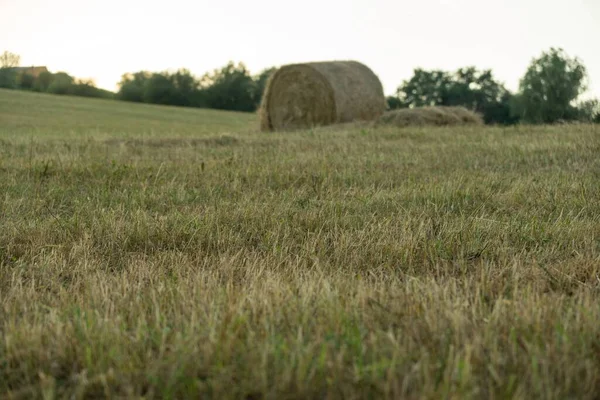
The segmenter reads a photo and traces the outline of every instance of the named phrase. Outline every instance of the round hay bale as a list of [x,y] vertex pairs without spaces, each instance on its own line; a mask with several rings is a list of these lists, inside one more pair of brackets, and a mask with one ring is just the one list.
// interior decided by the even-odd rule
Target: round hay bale
[[450,106],[445,108],[448,112],[452,113],[458,118],[459,118],[462,123],[466,125],[483,125],[484,123],[483,117],[479,114],[464,107],[460,106]]
[[367,66],[355,61],[336,61],[286,65],[273,73],[267,83],[260,110],[260,124],[263,131],[298,129],[361,120],[374,120],[384,113],[386,104],[381,83],[376,75]]

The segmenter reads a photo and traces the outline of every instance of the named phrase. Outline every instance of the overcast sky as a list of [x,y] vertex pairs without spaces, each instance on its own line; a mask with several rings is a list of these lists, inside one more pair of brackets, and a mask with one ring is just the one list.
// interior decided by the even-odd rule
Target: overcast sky
[[532,58],[551,47],[562,47],[569,55],[579,57],[588,68],[591,84],[590,95],[600,97],[600,0],[309,0],[297,1],[275,0],[175,0],[163,1],[141,0],[0,0],[0,52],[7,50],[21,55],[21,65],[45,65],[53,72],[62,70],[81,78],[93,78],[100,87],[115,90],[122,73],[143,70],[157,71],[186,67],[199,76],[230,61],[243,61],[254,74],[266,67],[296,62],[352,59],[363,62],[373,69],[381,79],[386,93],[391,94],[402,81],[409,78],[415,67],[452,70],[463,66],[474,65],[479,68],[491,68],[498,79],[514,91]]

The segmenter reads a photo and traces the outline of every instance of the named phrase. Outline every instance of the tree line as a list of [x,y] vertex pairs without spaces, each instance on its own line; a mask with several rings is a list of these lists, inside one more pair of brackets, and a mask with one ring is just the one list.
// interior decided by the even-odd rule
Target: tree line
[[[397,89],[394,96],[386,97],[389,109],[431,106],[462,106],[480,113],[487,124],[544,123],[553,123],[561,121],[580,121],[600,123],[600,103],[595,99],[580,102],[579,97],[587,88],[587,70],[579,59],[570,57],[561,49],[552,48],[532,61],[520,82],[518,91],[514,94],[495,78],[491,70],[479,70],[474,67],[467,67],[452,71],[415,69],[411,78],[403,82]],[[230,63],[197,79],[188,69],[180,69],[174,72],[157,72],[141,71],[123,74],[116,93],[96,88],[92,81],[77,79],[63,72],[54,73],[44,72],[35,77],[26,73],[18,73],[19,56],[5,51],[0,57],[0,87],[79,96],[110,98],[134,102],[252,112],[258,109],[269,76],[277,68],[269,68],[253,76],[243,63]]]
[[171,105],[251,112],[255,111],[260,104],[267,80],[275,68],[266,69],[257,75],[253,77],[244,64],[230,62],[225,66],[206,74],[199,79],[195,77],[186,69],[181,69],[174,72],[155,72],[141,71],[123,75],[119,85],[119,90],[116,94],[116,98],[127,101]]
[[114,98],[115,94],[109,91],[97,88],[92,80],[78,79],[64,72],[52,73],[48,71],[43,71],[35,76],[18,68],[20,60],[18,55],[5,51],[0,57],[0,88],[17,89],[55,94],[105,98]]
[[588,78],[586,68],[579,59],[570,57],[561,49],[552,48],[531,62],[519,84],[518,93],[512,93],[495,79],[491,70],[478,70],[474,67],[461,68],[453,72],[434,70],[415,69],[413,76],[398,87],[395,96],[388,97],[389,108],[397,108],[431,106],[462,106],[480,113],[487,124],[512,124],[520,122],[533,123],[555,123],[561,121],[600,122],[600,104],[597,99],[579,101],[580,95],[586,91]]

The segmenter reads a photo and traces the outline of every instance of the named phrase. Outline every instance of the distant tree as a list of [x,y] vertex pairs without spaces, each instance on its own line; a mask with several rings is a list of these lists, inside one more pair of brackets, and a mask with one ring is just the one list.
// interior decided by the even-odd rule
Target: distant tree
[[18,87],[16,71],[10,68],[0,68],[0,88],[16,89]]
[[64,72],[60,72],[53,74],[51,82],[46,91],[53,94],[70,94],[72,90],[72,86],[74,83],[75,79],[71,76]]
[[448,97],[452,80],[451,74],[447,72],[439,70],[428,71],[418,68],[414,72],[410,80],[404,82],[397,90],[397,97],[404,107],[417,107],[441,105],[448,105]]
[[478,71],[474,66],[460,69],[452,73],[439,70],[429,71],[415,68],[413,76],[410,80],[406,81],[398,88],[396,98],[388,99],[391,108],[434,106],[462,106],[482,114],[486,123],[494,123],[507,124],[516,122],[516,118],[512,117],[510,111],[510,104],[512,96],[508,90],[494,79],[491,70]]
[[17,74],[14,68],[18,66],[20,62],[20,56],[10,52],[4,51],[0,56],[0,88],[6,88],[13,89],[18,88]]
[[200,88],[200,82],[193,76],[189,70],[185,69],[180,69],[169,76],[177,92],[177,96],[175,105],[199,107],[204,106],[204,99],[203,94]]
[[179,94],[174,84],[167,74],[159,73],[153,73],[148,80],[144,83],[143,101],[147,103],[170,105],[180,105]]
[[173,73],[168,72],[152,73],[144,71],[140,71],[132,74],[124,74],[119,84],[119,90],[116,96],[119,99],[127,101],[141,102],[170,105],[200,107],[204,105],[203,95],[200,87],[200,83],[187,69],[181,69]]
[[16,54],[6,51],[4,51],[0,56],[0,68],[11,68],[18,67],[20,64],[20,56]]
[[576,106],[578,116],[577,119],[583,122],[600,123],[600,101],[597,99],[591,99],[578,103]]
[[52,82],[53,78],[53,74],[47,71],[43,71],[36,77],[32,87],[34,91],[43,92],[47,92],[49,87]]
[[140,71],[132,74],[124,74],[121,79],[118,85],[120,90],[117,93],[117,98],[122,100],[136,102],[144,102],[144,89],[146,82],[151,78],[151,73],[144,71]]
[[483,115],[484,121],[489,124],[492,123],[509,124],[517,122],[517,118],[511,115],[510,105],[513,96],[505,87],[494,79],[491,70],[487,70],[479,71],[473,67],[458,69],[453,75],[453,79],[449,88],[448,99],[448,105],[457,106],[462,106],[475,111]]
[[244,64],[240,63],[236,65],[231,61],[227,65],[220,69],[215,70],[210,74],[206,74],[202,79],[202,84],[204,88],[206,103],[209,108],[240,111],[255,111],[257,102],[256,103],[257,84],[252,78]]
[[392,110],[401,108],[405,108],[405,103],[402,101],[396,96],[387,96],[386,99],[388,109]]
[[579,59],[570,57],[561,49],[551,48],[548,52],[544,52],[540,57],[532,61],[525,75],[520,82],[520,91],[513,107],[515,114],[520,115],[524,121],[532,123],[551,123],[561,120],[572,120],[580,118],[581,114],[574,103],[581,93],[586,90],[586,69]]
[[256,107],[260,106],[261,100],[262,102],[262,97],[266,88],[266,85],[269,78],[277,69],[276,67],[273,67],[262,70],[258,75],[254,77],[254,79],[256,86],[255,101]]
[[33,87],[35,82],[35,77],[32,75],[28,73],[21,73],[17,74],[17,84],[18,88],[26,90],[30,90],[34,88]]
[[180,69],[172,73],[168,72],[154,73],[143,71],[132,74],[124,74],[121,79],[116,97],[122,100],[193,107],[203,107],[228,110],[245,111],[255,111],[260,103],[264,89],[269,77],[277,68],[271,68],[265,69],[255,76],[251,76],[244,64],[229,62],[227,65],[204,75],[200,80],[194,77],[188,69]]
[[90,79],[76,79],[74,83],[71,86],[69,92],[70,95],[85,97],[104,98],[114,98],[114,93],[98,88],[96,86],[94,81]]
[[97,88],[92,80],[78,80],[64,72],[59,72],[55,74],[45,71],[36,76],[25,70],[17,68],[20,62],[20,56],[16,54],[5,51],[0,56],[0,87],[16,89],[31,90],[56,94],[67,94],[79,96],[113,98],[114,94],[111,92]]

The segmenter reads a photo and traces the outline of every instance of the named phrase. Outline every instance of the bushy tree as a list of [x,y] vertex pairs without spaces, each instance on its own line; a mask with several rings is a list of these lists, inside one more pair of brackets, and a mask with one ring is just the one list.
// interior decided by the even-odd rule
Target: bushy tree
[[144,102],[144,88],[147,81],[151,78],[151,73],[144,71],[140,71],[132,74],[128,73],[123,75],[118,85],[119,86],[119,90],[117,94],[117,98],[125,101],[138,102]]
[[577,104],[576,109],[577,109],[578,117],[577,119],[583,122],[600,123],[600,101],[597,99],[588,99],[590,100],[583,101]]
[[180,69],[169,76],[169,78],[176,90],[177,94],[176,98],[172,104],[177,105],[184,106],[201,107],[205,105],[203,93],[200,88],[200,82],[193,76],[189,70],[185,69]]
[[453,79],[449,89],[448,100],[448,105],[457,106],[462,106],[480,113],[483,117],[486,123],[493,123],[508,124],[516,122],[516,119],[511,115],[510,106],[512,95],[505,87],[494,79],[491,70],[487,70],[479,71],[473,67],[458,69],[453,75]]
[[49,87],[52,82],[53,78],[53,74],[47,71],[43,71],[36,77],[34,82],[33,85],[33,89],[34,91],[43,92],[47,92]]
[[0,88],[14,89],[18,88],[17,77],[16,71],[11,68],[0,68]]
[[28,90],[32,90],[35,83],[35,77],[32,75],[28,73],[21,73],[17,74],[17,86],[21,89]]
[[114,93],[96,87],[94,81],[90,79],[76,79],[74,83],[71,86],[68,94],[76,96],[86,97],[103,98],[111,99],[114,98]]
[[52,75],[52,80],[50,84],[47,89],[47,92],[54,94],[70,94],[72,88],[71,88],[74,83],[75,79],[67,73],[63,72],[59,72]]
[[386,99],[388,109],[392,110],[402,108],[406,108],[406,106],[404,102],[400,100],[397,96],[387,96]]
[[5,88],[14,89],[18,87],[17,74],[14,68],[18,66],[20,62],[20,56],[10,52],[4,51],[0,56],[0,88]]
[[410,80],[404,81],[402,85],[397,89],[397,97],[402,104],[406,107],[417,107],[441,105],[447,105],[448,101],[448,97],[452,80],[450,73],[439,70],[428,71],[423,69],[416,68]]
[[47,71],[43,71],[39,75],[35,76],[27,71],[20,70],[17,68],[20,62],[20,56],[6,51],[0,55],[0,87],[16,89],[31,90],[56,94],[67,94],[79,96],[112,98],[113,94],[111,92],[97,88],[92,80],[77,80],[65,72],[60,72],[53,74]]
[[202,83],[205,93],[206,105],[211,108],[227,110],[244,111],[255,111],[257,102],[257,84],[252,78],[249,72],[243,63],[234,64],[230,61],[227,65],[220,69],[215,70],[210,74],[206,74],[202,79]]
[[436,106],[462,106],[482,114],[486,123],[494,123],[507,124],[515,122],[515,118],[510,115],[510,108],[511,94],[505,87],[494,79],[491,69],[480,71],[473,67],[466,67],[452,73],[440,70],[429,71],[421,69],[415,69],[412,78],[406,81],[398,88],[396,98],[388,99],[389,108]]
[[150,78],[144,83],[143,100],[146,103],[170,105],[176,105],[178,102],[178,95],[177,90],[167,74],[155,73],[150,76]]
[[204,75],[200,80],[195,78],[188,69],[180,69],[173,73],[168,72],[152,73],[142,71],[132,74],[124,74],[119,85],[119,90],[116,97],[121,100],[194,107],[205,107],[218,109],[242,111],[255,111],[259,105],[269,77],[277,68],[271,68],[265,69],[255,76],[251,76],[244,64],[230,62],[225,66]]
[[540,57],[532,61],[520,83],[520,88],[517,100],[514,104],[514,113],[520,115],[524,121],[532,123],[552,123],[561,120],[572,120],[580,118],[581,114],[574,103],[581,93],[586,90],[586,69],[579,59],[570,57],[561,49],[551,48],[548,52],[544,52]]
[[131,74],[124,74],[119,85],[119,90],[117,94],[117,98],[127,101],[141,102],[159,104],[183,106],[193,106],[198,107],[204,104],[199,82],[187,69],[181,69],[173,73],[166,72],[154,73],[150,73],[145,71],[141,71]]

